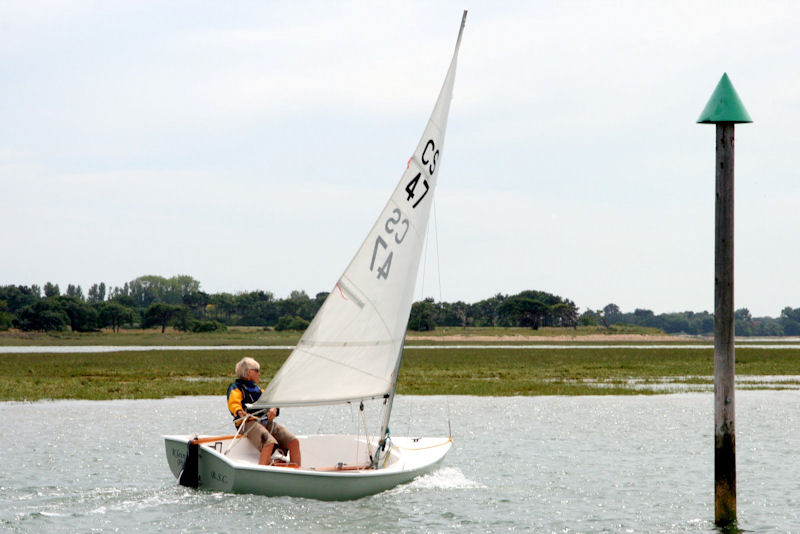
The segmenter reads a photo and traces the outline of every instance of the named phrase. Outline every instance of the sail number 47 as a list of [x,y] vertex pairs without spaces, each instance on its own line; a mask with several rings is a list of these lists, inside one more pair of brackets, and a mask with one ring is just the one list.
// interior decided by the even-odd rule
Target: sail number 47
[[[384,224],[385,234],[376,236],[370,264],[370,271],[375,271],[377,265],[377,279],[388,279],[394,252],[388,249],[392,240],[397,246],[402,243],[409,229],[410,225],[408,218],[404,217],[401,209],[395,208]],[[430,186],[426,178],[422,178],[422,172],[418,172],[406,185],[405,190],[408,196],[406,200],[410,203],[416,198],[412,205],[412,209],[416,208],[429,192]],[[424,170],[432,176],[435,172],[439,153],[433,140],[429,138],[420,156],[420,161],[424,166]],[[389,251],[381,263],[378,257]]]
[[[418,172],[414,178],[408,183],[405,189],[408,195],[407,200],[410,202],[415,196],[415,190],[419,181],[421,177],[421,173]],[[421,195],[417,201],[413,203],[412,207],[415,209],[425,196],[429,190],[429,185],[427,180],[423,179],[424,190]]]
[[[421,163],[425,166],[425,170],[432,176],[435,171],[439,154],[439,150],[437,149],[433,140],[429,139],[426,144],[420,157]],[[416,197],[416,189],[422,176],[422,172],[418,172],[404,188],[408,195],[406,200],[410,202]],[[412,204],[412,208],[416,208],[426,195],[430,189],[429,183],[426,179],[422,179],[422,183],[424,190],[417,200]]]

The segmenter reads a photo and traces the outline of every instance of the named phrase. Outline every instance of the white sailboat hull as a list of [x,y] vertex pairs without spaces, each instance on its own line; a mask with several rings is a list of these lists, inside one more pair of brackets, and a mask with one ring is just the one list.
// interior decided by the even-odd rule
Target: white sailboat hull
[[[383,466],[378,469],[357,469],[369,464],[369,455],[364,437],[341,435],[299,436],[303,466],[299,468],[258,465],[258,451],[246,440],[240,440],[224,455],[232,440],[222,439],[200,444],[198,450],[198,488],[213,491],[256,494],[268,496],[288,496],[327,500],[351,500],[378,493],[407,482],[436,468],[453,444],[449,438],[392,438],[393,446]],[[167,460],[173,474],[179,478],[187,453],[187,444],[196,436],[184,435],[164,436]]]

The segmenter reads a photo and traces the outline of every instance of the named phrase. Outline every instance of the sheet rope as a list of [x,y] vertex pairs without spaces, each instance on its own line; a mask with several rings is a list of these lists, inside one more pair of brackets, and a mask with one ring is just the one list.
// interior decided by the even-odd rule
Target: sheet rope
[[403,450],[412,451],[416,451],[435,448],[443,446],[454,443],[453,437],[449,437],[447,440],[441,443],[424,447],[410,448],[412,447],[404,447],[394,444],[393,443],[393,447]]

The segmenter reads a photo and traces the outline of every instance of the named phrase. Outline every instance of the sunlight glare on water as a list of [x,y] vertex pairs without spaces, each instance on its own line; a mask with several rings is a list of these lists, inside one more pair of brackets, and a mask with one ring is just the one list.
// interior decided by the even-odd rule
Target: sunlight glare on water
[[[397,435],[436,436],[447,435],[447,414],[451,415],[455,444],[439,470],[383,493],[355,501],[335,502],[202,492],[178,486],[167,465],[161,434],[230,430],[223,397],[189,397],[160,400],[19,402],[0,403],[6,439],[0,454],[0,532],[221,532],[274,530],[288,532],[514,532],[713,532],[713,395],[705,393],[650,396],[544,397],[397,397],[391,426]],[[749,531],[800,531],[800,462],[793,461],[800,447],[800,393],[793,391],[741,391],[737,393],[738,512],[741,527]],[[329,432],[336,426],[351,432],[350,414],[333,414],[329,408],[286,409],[280,420],[297,433]]]

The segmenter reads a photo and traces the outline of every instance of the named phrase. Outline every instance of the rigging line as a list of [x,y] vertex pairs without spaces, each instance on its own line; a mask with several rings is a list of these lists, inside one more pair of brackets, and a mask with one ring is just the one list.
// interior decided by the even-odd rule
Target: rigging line
[[408,427],[408,429],[406,434],[407,436],[411,436],[412,415],[413,411],[413,400],[410,400],[409,403]]
[[451,436],[444,442],[428,446],[412,448],[413,447],[405,447],[397,445],[392,445],[401,450],[412,451],[416,451],[430,449],[440,447],[454,442]]
[[[228,428],[228,424],[212,429],[211,431],[201,433],[197,433],[198,436],[201,435],[211,436],[220,435]],[[240,431],[239,430],[240,427],[236,427],[237,431],[234,436],[238,435]],[[229,445],[228,449],[232,448]],[[234,424],[236,421],[234,419]],[[242,418],[238,419],[241,420]]]
[[[355,454],[356,462],[360,462],[360,442],[359,438],[360,432],[358,422],[356,422],[355,446]],[[367,447],[367,454],[369,457],[368,442],[368,438],[369,437],[365,436],[365,443]],[[361,402],[361,406],[363,406],[363,399]]]
[[439,293],[439,302],[442,302],[441,266],[440,265],[439,247],[438,236],[438,225],[436,209],[436,202],[435,196],[432,202],[432,209],[434,217],[434,229],[435,241],[436,257],[437,263],[436,268],[438,277]]
[[451,422],[450,409],[449,396],[446,401],[447,412],[448,428],[448,435],[452,440],[452,431]]
[[[424,301],[424,289],[425,279],[427,260],[427,254],[429,239],[428,239],[430,232],[430,225],[426,225],[426,233],[424,243],[424,250],[422,256],[422,268],[419,301]],[[419,313],[418,318],[417,330],[421,329],[420,328],[423,316],[423,313]]]
[[[244,429],[246,423],[248,418],[246,415],[241,422],[241,424],[237,427],[237,431],[234,438],[223,453],[226,457],[232,449],[240,440],[236,438]],[[242,438],[246,437],[249,432],[256,426],[252,425],[247,431],[242,434]]]
[[[374,454],[370,446],[370,438],[367,421],[366,414],[364,408],[363,402],[362,402],[359,409],[360,410],[361,420],[363,427],[364,431],[366,450],[371,459]],[[356,444],[356,457],[358,460],[358,453],[360,445],[357,435]],[[360,434],[360,429],[358,430],[359,434]]]
[[428,224],[426,228],[425,244],[424,251],[422,257],[422,277],[420,291],[420,300],[424,300],[424,287],[426,270],[427,260],[427,254],[429,239],[430,230],[430,226]]
[[360,433],[359,426],[358,415],[354,411],[354,407],[352,402],[348,402],[350,410],[351,422],[355,429],[354,433],[357,437]]
[[325,411],[320,419],[319,425],[316,433],[321,434],[322,427],[324,423],[327,419],[331,408],[334,405],[328,405]]

